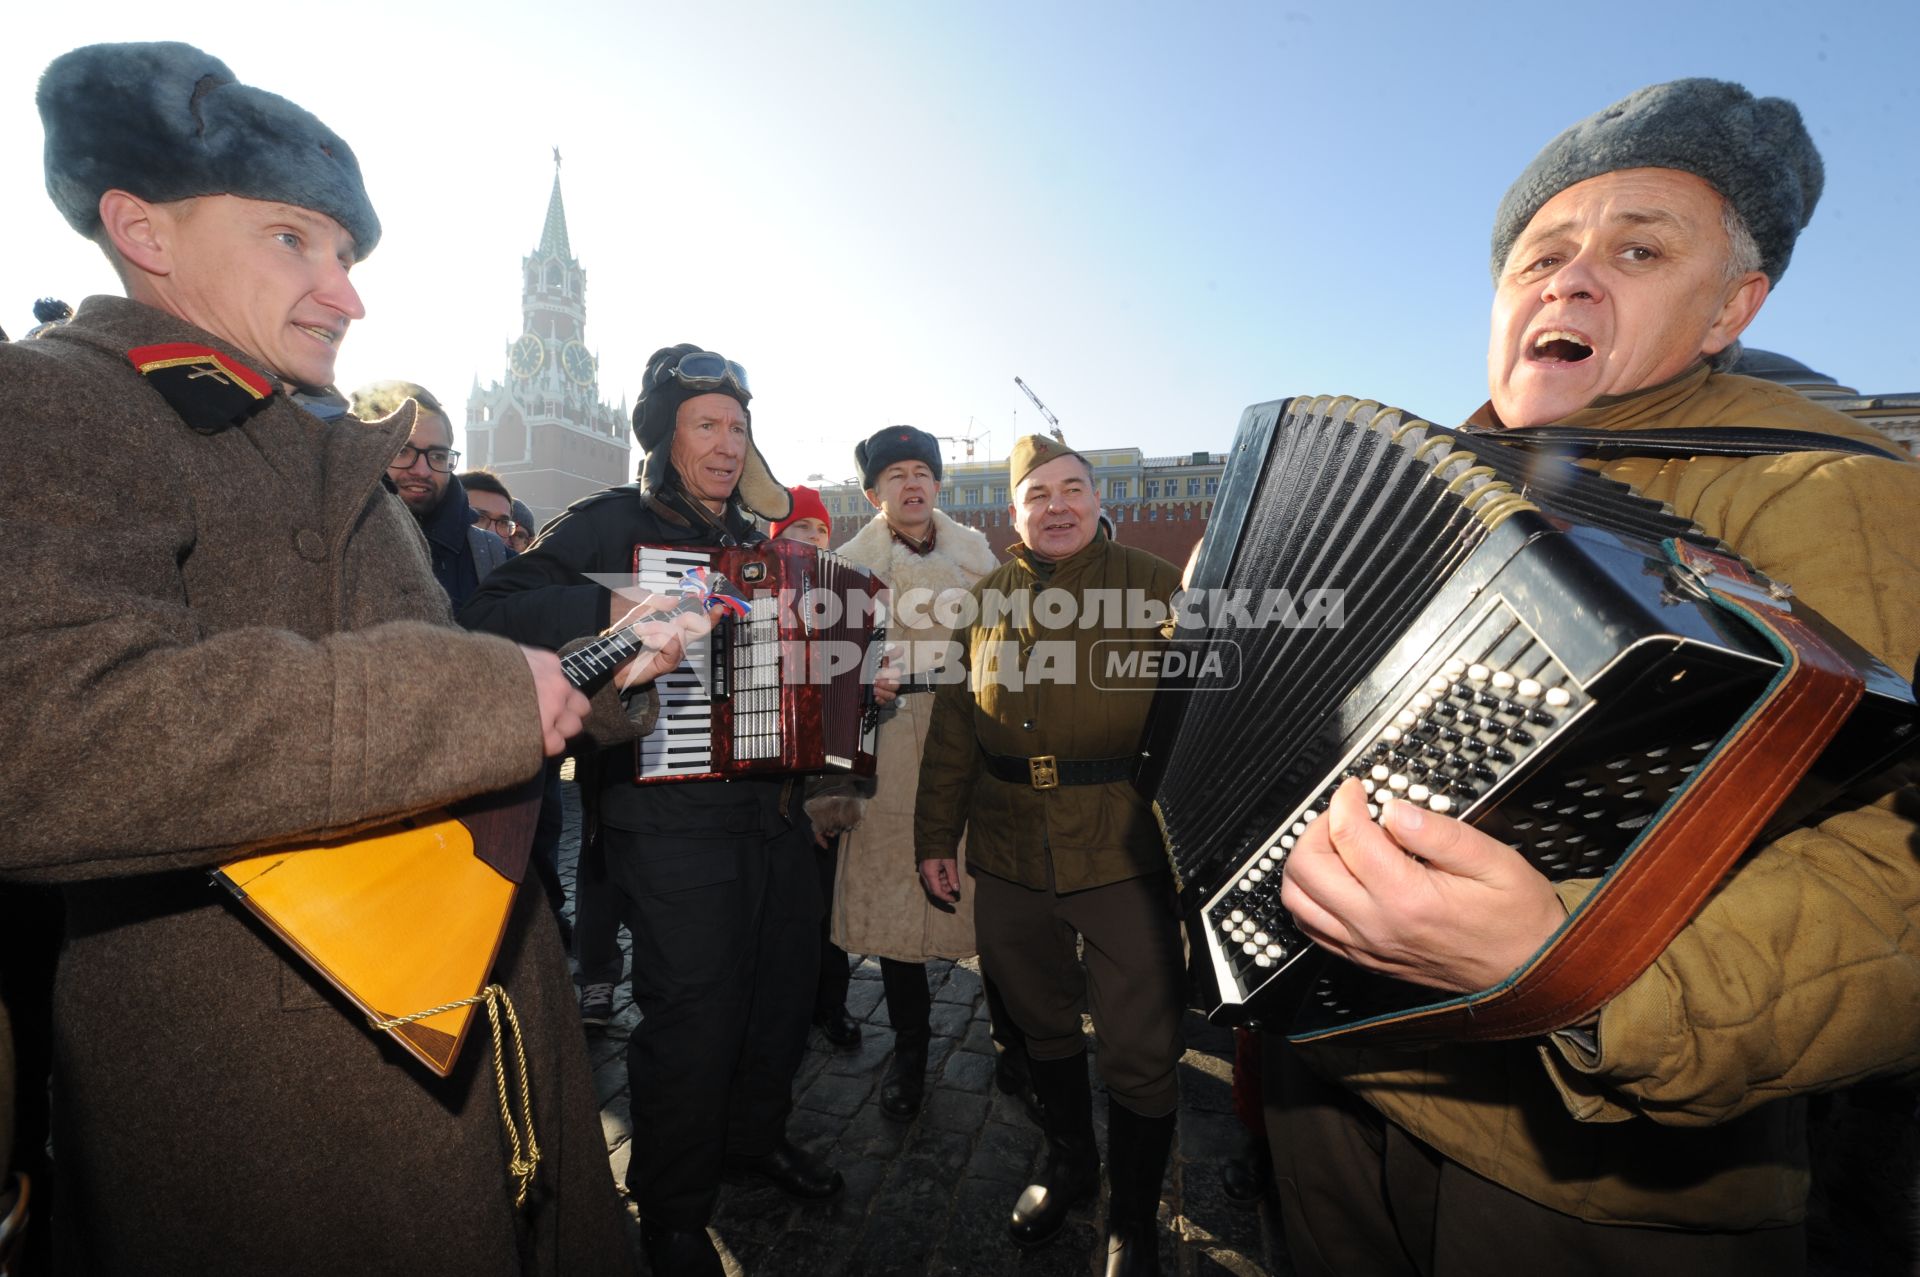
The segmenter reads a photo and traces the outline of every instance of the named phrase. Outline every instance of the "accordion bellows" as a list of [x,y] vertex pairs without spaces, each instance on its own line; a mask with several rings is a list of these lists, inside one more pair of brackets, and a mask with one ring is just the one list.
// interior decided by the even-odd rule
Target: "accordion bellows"
[[[1273,1021],[1300,1039],[1352,1035],[1388,1041],[1523,1035],[1575,1023],[1646,967],[1755,838],[1802,818],[1839,787],[1876,769],[1915,738],[1912,687],[1685,519],[1594,472],[1356,399],[1298,398],[1248,409],[1197,561],[1175,648],[1232,648],[1235,660],[1175,662],[1198,673],[1163,687],[1150,727],[1143,775],[1189,915],[1197,999],[1216,1019]],[[1347,776],[1360,779],[1375,802],[1388,795],[1463,819],[1516,848],[1548,877],[1604,880],[1551,943],[1504,986],[1464,998],[1368,975],[1316,951],[1278,904],[1285,854]],[[1338,600],[1309,612],[1269,605],[1274,597]],[[1551,997],[1533,988],[1554,968],[1563,972]],[[1570,983],[1564,969],[1574,964],[1605,971]]]

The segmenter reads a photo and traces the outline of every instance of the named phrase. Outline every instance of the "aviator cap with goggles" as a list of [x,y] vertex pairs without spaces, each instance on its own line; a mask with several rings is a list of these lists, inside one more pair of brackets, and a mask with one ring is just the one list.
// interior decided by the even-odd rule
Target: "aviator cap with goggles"
[[652,490],[666,482],[670,469],[670,446],[681,404],[705,394],[727,394],[742,406],[749,425],[748,456],[735,494],[739,503],[750,511],[770,520],[785,518],[792,504],[789,492],[773,478],[751,437],[751,392],[747,372],[741,364],[695,344],[686,343],[657,350],[647,362],[641,395],[633,410],[633,426],[637,440],[648,459],[643,471],[643,485]]
[[752,397],[746,371],[741,365],[715,352],[703,350],[694,350],[682,355],[675,361],[663,363],[652,371],[651,387],[662,387],[670,381],[696,393],[727,393],[745,405]]

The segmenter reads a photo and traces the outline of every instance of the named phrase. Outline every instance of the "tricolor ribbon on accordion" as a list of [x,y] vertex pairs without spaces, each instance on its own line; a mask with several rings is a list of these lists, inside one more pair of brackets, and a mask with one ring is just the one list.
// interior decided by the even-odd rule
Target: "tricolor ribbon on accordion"
[[[679,588],[682,596],[699,596],[708,611],[718,610],[737,619],[745,619],[749,611],[749,605],[729,579],[705,566],[696,566],[687,570],[680,579]],[[658,619],[666,619],[663,613]]]

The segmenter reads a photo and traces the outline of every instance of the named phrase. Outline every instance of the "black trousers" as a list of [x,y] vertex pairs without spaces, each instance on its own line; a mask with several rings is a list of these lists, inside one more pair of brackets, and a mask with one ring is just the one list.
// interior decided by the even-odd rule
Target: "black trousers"
[[541,807],[537,819],[530,855],[530,865],[556,918],[564,918],[566,895],[564,885],[559,877],[558,850],[564,823],[561,770],[562,759],[552,758],[547,761]]
[[1551,1273],[1556,1277],[1614,1277],[1618,1274],[1725,1275],[1729,1277],[1788,1277],[1806,1272],[1807,1245],[1804,1227],[1792,1227],[1737,1233],[1707,1233],[1592,1223],[1543,1207],[1454,1163],[1343,1089],[1318,1077],[1276,1036],[1262,1042],[1266,1118],[1288,1252],[1300,1277],[1479,1277],[1483,1274]]
[[[881,957],[879,961],[889,1022],[898,1040],[910,1046],[930,1042],[932,997],[925,964]],[[1024,1051],[1026,1038],[1013,1019],[997,984],[982,970],[982,981],[989,1014],[989,1028],[992,1039],[1001,1049]]]
[[839,839],[836,835],[825,848],[814,847],[822,904],[819,928],[819,955],[820,967],[813,1007],[814,1018],[824,1017],[844,1008],[849,989],[851,972],[848,954],[832,942],[830,904],[837,867]]
[[645,835],[605,827],[605,870],[633,939],[632,984],[642,1018],[629,1040],[628,1057],[633,1133],[626,1182],[643,1218],[676,1228],[702,1228],[712,1215],[725,1155],[764,1155],[782,1138],[791,1103],[791,1085],[803,1056],[817,974],[820,895],[813,849],[801,831],[697,840]]

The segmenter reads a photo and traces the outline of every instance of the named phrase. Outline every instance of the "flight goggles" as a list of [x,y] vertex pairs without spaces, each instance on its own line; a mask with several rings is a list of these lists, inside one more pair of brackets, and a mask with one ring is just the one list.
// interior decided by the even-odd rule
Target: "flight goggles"
[[752,398],[746,371],[743,367],[719,354],[707,350],[686,353],[673,365],[660,369],[654,378],[657,386],[670,376],[685,388],[706,392],[722,391],[730,387],[743,402]]

